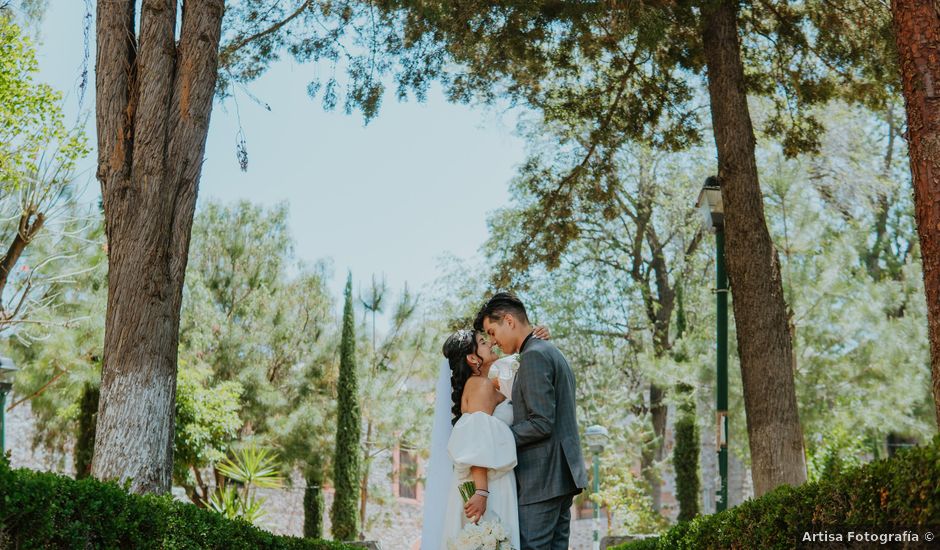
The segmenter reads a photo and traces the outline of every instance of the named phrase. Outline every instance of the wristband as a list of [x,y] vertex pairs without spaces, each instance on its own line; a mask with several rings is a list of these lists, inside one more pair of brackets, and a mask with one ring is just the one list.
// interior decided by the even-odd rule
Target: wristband
[[475,494],[480,496],[487,497],[490,495],[489,491],[481,489],[475,490]]

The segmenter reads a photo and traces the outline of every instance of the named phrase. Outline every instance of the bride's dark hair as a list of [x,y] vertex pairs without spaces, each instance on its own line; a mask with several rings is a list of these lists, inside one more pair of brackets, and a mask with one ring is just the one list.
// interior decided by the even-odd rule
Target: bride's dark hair
[[475,331],[463,329],[456,332],[447,338],[442,349],[443,355],[448,359],[451,371],[452,403],[452,412],[454,416],[451,424],[455,424],[461,416],[461,399],[464,387],[467,381],[474,373],[467,361],[467,355],[477,354]]

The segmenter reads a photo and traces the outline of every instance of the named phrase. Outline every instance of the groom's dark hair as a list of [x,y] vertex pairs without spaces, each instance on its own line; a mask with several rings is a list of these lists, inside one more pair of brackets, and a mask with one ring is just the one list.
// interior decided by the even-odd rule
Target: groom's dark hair
[[527,323],[529,322],[524,304],[513,294],[506,292],[499,292],[492,296],[483,306],[479,311],[474,322],[474,329],[483,333],[483,322],[486,317],[495,322],[501,320],[506,313],[514,315],[518,319]]

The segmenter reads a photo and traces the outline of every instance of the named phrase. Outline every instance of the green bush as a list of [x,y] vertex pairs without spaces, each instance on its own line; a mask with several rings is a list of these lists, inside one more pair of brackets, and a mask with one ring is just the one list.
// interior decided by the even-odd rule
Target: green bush
[[677,384],[676,389],[676,396],[682,399],[678,409],[678,417],[673,428],[675,443],[673,450],[673,464],[675,473],[676,499],[679,504],[678,521],[687,521],[699,515],[699,494],[700,490],[699,467],[699,434],[696,422],[694,396],[692,392],[693,388],[686,384]]
[[64,476],[25,469],[11,470],[7,461],[0,459],[0,546],[26,550],[36,548],[229,549],[335,550],[351,549],[348,545],[326,541],[273,535],[241,520],[228,520],[213,512],[163,496],[130,494],[115,482],[106,483],[90,478],[77,480]]
[[657,538],[617,545],[616,550],[751,548],[792,548],[800,545],[804,532],[839,532],[845,535],[844,529],[884,531],[891,528],[915,530],[940,527],[940,436],[931,445],[901,452],[892,459],[873,462],[830,478],[796,487],[782,486],[758,499],[750,500],[730,510],[680,523]]

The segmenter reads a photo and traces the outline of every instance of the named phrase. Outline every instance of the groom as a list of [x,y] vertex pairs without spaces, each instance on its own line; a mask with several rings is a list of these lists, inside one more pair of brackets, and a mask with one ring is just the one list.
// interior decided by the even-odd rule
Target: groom
[[505,354],[520,353],[520,364],[512,389],[514,423],[511,427],[517,446],[518,464],[515,469],[518,487],[519,514],[521,550],[564,550],[568,548],[571,500],[587,486],[587,477],[580,445],[575,403],[575,377],[564,356],[551,342],[534,338],[524,305],[517,297],[508,293],[496,293],[479,311],[474,324],[476,330],[485,332]]

